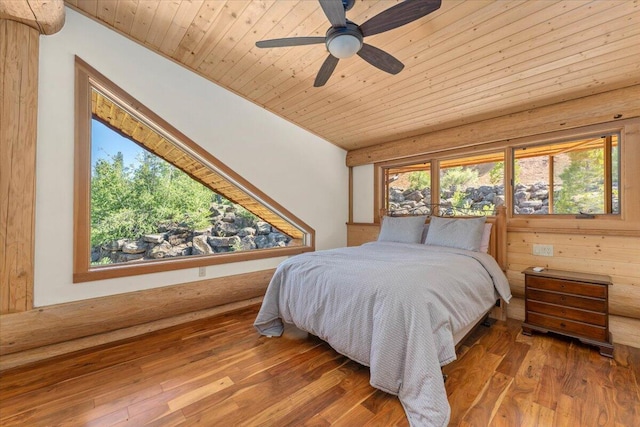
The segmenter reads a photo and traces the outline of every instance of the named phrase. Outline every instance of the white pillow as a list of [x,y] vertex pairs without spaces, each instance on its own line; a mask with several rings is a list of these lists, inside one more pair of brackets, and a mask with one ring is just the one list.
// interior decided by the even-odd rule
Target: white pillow
[[488,253],[490,237],[491,237],[491,229],[493,224],[491,223],[485,223],[482,237],[479,252]]
[[469,250],[474,251],[479,251],[482,239],[486,217],[468,218],[453,218],[431,217],[429,230],[426,239],[425,244],[430,245],[443,246]]
[[422,233],[426,219],[426,216],[415,216],[397,217],[383,216],[380,233],[378,237],[378,241],[396,242],[405,243],[421,243],[421,239]]
[[[485,223],[482,237],[479,251],[484,253],[488,253],[490,239],[491,235],[492,223]],[[424,225],[421,239],[421,243],[426,244],[426,237],[428,233],[429,227],[428,223]]]

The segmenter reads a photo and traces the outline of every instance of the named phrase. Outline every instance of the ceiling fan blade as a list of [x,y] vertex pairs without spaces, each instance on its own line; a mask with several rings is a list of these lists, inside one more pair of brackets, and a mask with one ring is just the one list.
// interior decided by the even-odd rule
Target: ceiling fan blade
[[256,46],[260,48],[283,47],[291,46],[295,46],[325,43],[325,37],[293,37],[289,38],[283,38],[257,41]]
[[329,21],[333,27],[346,27],[346,14],[344,6],[341,0],[318,0],[323,10]]
[[378,14],[359,26],[363,36],[368,36],[380,33],[402,26],[420,18],[440,8],[441,4],[441,0],[406,0]]
[[324,85],[328,80],[332,74],[336,67],[339,59],[330,54],[325,60],[322,65],[318,73],[314,82],[314,87],[320,87]]
[[372,65],[380,69],[381,70],[391,74],[397,74],[405,67],[402,63],[394,57],[380,49],[368,44],[363,44],[363,46],[357,54],[363,59]]

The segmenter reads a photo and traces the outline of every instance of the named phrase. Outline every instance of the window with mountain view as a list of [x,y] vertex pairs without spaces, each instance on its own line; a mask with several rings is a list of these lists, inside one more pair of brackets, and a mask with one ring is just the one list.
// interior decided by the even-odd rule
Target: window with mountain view
[[504,151],[498,151],[485,154],[439,160],[435,172],[438,179],[437,189],[432,183],[432,161],[426,161],[404,165],[392,165],[383,167],[385,191],[385,206],[390,215],[420,215],[431,214],[435,208],[442,215],[494,215],[496,207],[505,204],[504,167]]
[[389,215],[421,215],[431,213],[431,187],[430,162],[410,165],[386,168],[384,169],[385,179],[386,209]]
[[513,213],[517,215],[555,215],[560,214],[581,215],[620,214],[619,179],[620,172],[619,161],[619,134],[613,133],[549,144],[520,147],[514,149]]
[[76,66],[79,91],[77,95],[76,177],[74,281],[83,281],[260,258],[289,255],[313,249],[313,230],[200,147],[83,62],[77,58]]
[[494,215],[496,207],[505,204],[504,173],[504,152],[498,152],[479,155],[443,160],[439,162],[439,172],[440,204],[447,207],[451,207],[454,213],[478,215]]

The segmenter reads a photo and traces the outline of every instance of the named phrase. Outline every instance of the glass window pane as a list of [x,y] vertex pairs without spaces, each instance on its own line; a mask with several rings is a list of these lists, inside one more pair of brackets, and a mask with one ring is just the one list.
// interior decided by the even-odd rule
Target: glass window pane
[[550,144],[517,148],[514,152],[514,202],[513,213],[518,214],[596,214],[619,213],[619,201],[618,184],[619,178],[618,135],[614,134]]
[[431,213],[431,185],[430,164],[422,164],[410,165],[403,167],[385,169],[386,184],[386,204],[388,215],[423,215]]
[[614,135],[611,139],[612,139],[611,146],[611,180],[612,184],[611,195],[611,214],[620,214],[619,182],[620,173],[619,164],[619,145],[617,136]]
[[181,170],[95,119],[91,123],[92,128],[91,162],[92,167],[90,209],[91,226],[90,235],[91,244],[90,263],[93,267],[137,261],[147,261],[282,247],[301,246],[303,241],[284,234],[240,205],[232,202],[203,185]]
[[493,215],[496,207],[504,204],[504,153],[493,153],[491,154],[447,160],[440,163],[440,204],[452,208],[454,214],[460,214],[479,215],[477,214]]

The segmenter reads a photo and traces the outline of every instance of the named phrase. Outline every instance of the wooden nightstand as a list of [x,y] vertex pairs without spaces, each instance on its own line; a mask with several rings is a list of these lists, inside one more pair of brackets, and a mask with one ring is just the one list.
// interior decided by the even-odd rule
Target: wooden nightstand
[[523,334],[530,336],[533,330],[545,333],[552,332],[576,338],[585,343],[599,347],[600,354],[609,357],[613,357],[613,347],[608,324],[608,288],[611,284],[610,276],[546,269],[540,272],[535,272],[531,267],[523,271],[525,278],[525,321],[522,325]]

